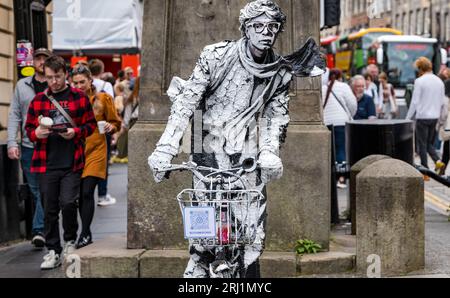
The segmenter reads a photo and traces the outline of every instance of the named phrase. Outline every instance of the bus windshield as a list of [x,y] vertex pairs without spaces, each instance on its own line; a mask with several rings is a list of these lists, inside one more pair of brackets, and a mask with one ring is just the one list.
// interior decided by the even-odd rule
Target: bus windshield
[[434,46],[430,43],[387,43],[386,64],[382,69],[387,69],[388,80],[396,87],[406,87],[407,84],[412,84],[416,78],[416,72],[414,64],[417,58],[424,56],[433,61],[434,51]]
[[387,32],[370,32],[362,37],[362,46],[363,50],[368,50],[379,37],[386,35],[393,35],[393,33]]

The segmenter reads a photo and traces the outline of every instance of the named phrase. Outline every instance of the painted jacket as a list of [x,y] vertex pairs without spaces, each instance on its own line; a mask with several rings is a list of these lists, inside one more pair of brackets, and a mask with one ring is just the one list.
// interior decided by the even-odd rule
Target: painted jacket
[[[194,122],[201,120],[203,150],[199,152],[194,148],[198,145],[193,144],[194,162],[196,153],[200,156],[208,156],[208,150],[217,157],[218,153],[228,156],[242,153],[247,145],[248,134],[257,131],[248,125],[238,125],[238,133],[223,135],[223,131],[232,120],[243,116],[255,100],[262,100],[259,96],[269,83],[270,79],[259,79],[244,67],[238,53],[238,42],[232,41],[226,41],[205,47],[190,78],[186,81],[175,78],[167,92],[173,102],[170,115],[166,129],[157,145],[157,151],[168,153],[173,156],[177,155],[184,132],[188,128],[190,119],[194,117],[193,132],[198,125]],[[261,125],[256,137],[256,150],[252,153],[256,155],[263,150],[269,150],[278,156],[279,152],[280,141],[283,141],[285,130],[289,122],[288,105],[289,99],[288,92],[291,75],[287,70],[280,69],[276,75],[279,76],[279,83],[272,95],[258,112],[250,115],[253,120],[257,121],[264,118],[267,125]],[[271,63],[277,58],[273,53]],[[219,163],[220,168],[227,166]],[[196,136],[191,137],[195,143]],[[194,115],[195,110],[200,113]]]

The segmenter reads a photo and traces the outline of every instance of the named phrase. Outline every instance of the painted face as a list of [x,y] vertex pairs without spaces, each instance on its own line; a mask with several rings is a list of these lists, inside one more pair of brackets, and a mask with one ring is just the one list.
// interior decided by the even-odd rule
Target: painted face
[[44,70],[43,66],[47,57],[48,56],[43,55],[39,55],[33,59],[33,65],[36,72],[42,75],[44,74]]
[[54,92],[59,92],[65,89],[66,85],[66,73],[61,69],[57,72],[54,71],[48,67],[47,67],[43,70],[45,70],[45,77],[49,88]]
[[264,52],[273,47],[276,40],[278,34],[281,29],[281,23],[277,22],[273,19],[269,17],[265,14],[262,15],[248,21],[246,29],[246,34],[249,41],[249,45],[254,48],[260,51]]
[[85,75],[81,74],[77,74],[72,77],[72,84],[74,87],[86,92],[91,89],[91,84],[92,80]]

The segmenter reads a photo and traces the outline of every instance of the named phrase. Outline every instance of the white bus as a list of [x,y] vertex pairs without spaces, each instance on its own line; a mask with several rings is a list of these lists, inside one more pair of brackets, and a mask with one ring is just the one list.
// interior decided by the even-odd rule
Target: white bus
[[395,88],[398,107],[399,105],[400,118],[405,118],[407,111],[407,105],[405,99],[405,92],[407,87],[414,83],[417,75],[414,63],[416,59],[422,56],[427,57],[433,64],[433,72],[438,75],[441,65],[447,62],[447,54],[445,50],[440,48],[437,38],[426,38],[418,36],[406,35],[386,35],[378,38],[376,42],[373,46],[376,50],[376,61],[381,71],[386,73],[389,81]]

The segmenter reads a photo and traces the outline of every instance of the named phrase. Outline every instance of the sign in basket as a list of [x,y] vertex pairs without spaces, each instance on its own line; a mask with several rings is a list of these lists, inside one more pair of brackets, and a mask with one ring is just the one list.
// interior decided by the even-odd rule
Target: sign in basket
[[216,229],[215,214],[215,207],[199,207],[184,207],[184,214],[183,218],[184,222],[185,238],[187,239],[210,238],[214,238]]

